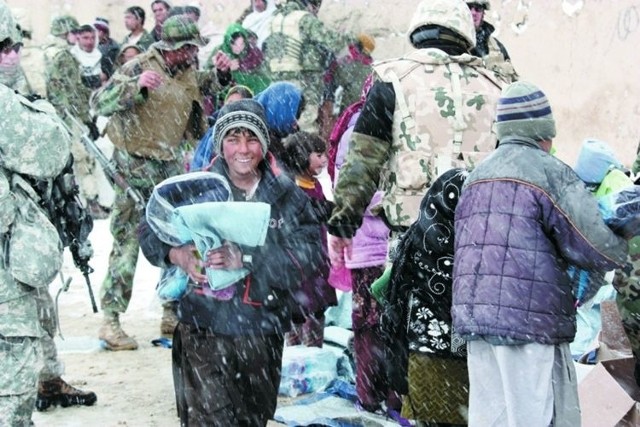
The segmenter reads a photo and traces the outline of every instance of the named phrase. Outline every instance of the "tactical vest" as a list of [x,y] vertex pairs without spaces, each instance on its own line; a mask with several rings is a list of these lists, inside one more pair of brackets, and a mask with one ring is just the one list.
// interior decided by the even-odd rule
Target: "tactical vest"
[[[205,118],[201,111],[201,97],[195,69],[190,68],[170,77],[163,66],[164,60],[154,48],[136,58],[144,70],[152,70],[163,76],[163,82],[157,89],[148,91],[148,96],[144,102],[134,104],[131,109],[115,113],[110,119],[106,128],[107,134],[115,146],[135,156],[165,161],[176,160],[180,146],[186,138],[186,133],[195,127],[204,132],[206,125]],[[202,135],[193,135],[192,138],[198,138]]]
[[511,83],[517,81],[519,77],[511,61],[506,60],[504,55],[497,41],[494,37],[489,37],[487,45],[488,45],[488,54],[483,57],[484,64],[487,69],[493,71],[499,78],[507,83]]
[[[311,45],[305,45],[300,29],[300,25],[303,18],[310,14],[309,12],[299,10],[285,14],[276,14],[273,19],[271,25],[271,34],[281,36],[282,46],[277,46],[277,52],[271,54],[268,62],[271,73],[283,73],[288,72],[297,73],[305,71],[322,71],[321,64],[317,61],[308,61],[304,58],[309,58],[318,57],[310,54],[309,50],[315,47]],[[271,47],[272,50],[276,48]]]
[[468,55],[452,57],[437,49],[419,49],[402,58],[374,64],[374,71],[381,80],[393,85],[396,97],[392,129],[393,140],[390,155],[381,178],[381,187],[384,192],[382,204],[387,220],[394,226],[408,227],[417,219],[421,201],[430,185],[439,175],[453,167],[465,167],[470,169],[496,147],[496,137],[492,129],[497,102],[501,91],[500,83],[482,66],[481,59]]

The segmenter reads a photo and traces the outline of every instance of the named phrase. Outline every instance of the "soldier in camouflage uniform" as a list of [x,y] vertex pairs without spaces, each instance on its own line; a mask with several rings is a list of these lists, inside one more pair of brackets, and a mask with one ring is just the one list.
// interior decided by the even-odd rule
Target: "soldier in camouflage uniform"
[[[200,139],[206,130],[206,118],[201,108],[202,86],[213,85],[213,71],[197,73],[195,67],[198,47],[204,45],[196,24],[183,14],[169,18],[164,24],[162,40],[153,44],[148,50],[122,66],[105,86],[94,95],[91,103],[99,115],[111,116],[106,130],[115,147],[114,158],[130,184],[147,200],[156,184],[171,176],[184,172],[185,154],[193,150],[190,145]],[[130,302],[139,247],[135,228],[144,213],[117,187],[111,227],[114,240],[109,262],[109,269],[101,290],[101,304],[105,317],[99,335],[110,350],[132,350],[137,348],[137,342],[123,331],[119,319],[120,314],[125,312]],[[172,333],[177,321],[173,306],[165,306],[161,328],[163,334]]]
[[[469,10],[461,0],[436,0],[421,2],[413,17],[408,33],[410,42],[416,49],[403,57],[374,63],[373,69],[375,81],[354,129],[350,148],[334,191],[335,207],[328,223],[331,244],[335,253],[340,254],[351,245],[351,238],[362,223],[363,214],[375,191],[379,188],[385,193],[378,213],[392,229],[390,248],[417,218],[420,202],[434,179],[452,167],[471,168],[496,147],[496,139],[491,130],[496,106],[503,83],[483,67],[482,60],[468,54],[475,44],[475,32]],[[343,260],[334,259],[338,264]]]
[[[54,305],[48,289],[39,289],[34,294],[38,307],[38,313],[42,327],[46,332],[42,338],[42,344],[44,355],[44,366],[40,374],[38,389],[38,398],[36,402],[36,409],[42,410],[59,403],[65,406],[80,405],[92,405],[97,399],[95,393],[78,389],[65,382],[61,377],[64,372],[64,365],[58,358],[57,350],[53,338],[58,328]],[[27,97],[32,97],[29,86],[25,85],[26,79],[16,78],[9,72],[3,66],[0,70],[0,83]],[[18,70],[22,69],[20,65],[20,53],[15,46],[20,46],[22,41],[22,34],[18,31],[12,39],[13,44],[8,55],[16,55],[15,64]],[[0,63],[6,55],[0,51]]]
[[348,33],[341,33],[329,30],[315,15],[321,4],[321,0],[289,0],[281,3],[274,15],[271,25],[271,33],[264,42],[263,49],[266,61],[271,72],[273,81],[289,81],[302,88],[305,101],[305,108],[299,121],[300,129],[310,132],[318,132],[318,110],[321,104],[324,88],[323,75],[340,50],[346,47],[348,43],[357,41],[355,36]]
[[485,11],[489,10],[490,6],[489,0],[467,0],[466,2],[471,11],[476,32],[476,47],[470,51],[474,55],[483,58],[486,68],[491,70],[505,80],[510,83],[518,80],[518,75],[511,62],[510,57],[505,47],[493,34],[495,27],[484,20]]
[[629,259],[633,268],[627,272],[620,270],[616,270],[613,282],[613,284],[617,291],[616,301],[620,314],[623,327],[630,342],[631,349],[635,358],[635,381],[640,387],[640,237],[633,237],[629,242]]
[[125,36],[121,44],[122,45],[133,44],[141,48],[141,50],[146,51],[155,41],[154,37],[144,28],[145,18],[145,10],[138,6],[133,6],[126,9],[124,19],[125,27],[131,32]]
[[53,19],[47,43],[44,48],[45,66],[45,75],[47,98],[55,107],[59,115],[76,134],[73,139],[72,148],[72,153],[74,157],[74,172],[79,181],[80,193],[96,216],[102,218],[106,216],[106,207],[101,207],[98,203],[98,182],[100,171],[95,159],[90,155],[80,141],[80,129],[76,129],[68,115],[72,115],[88,127],[92,138],[99,137],[98,129],[90,114],[89,101],[91,90],[83,84],[80,69],[80,64],[70,51],[75,41],[73,32],[79,28],[77,20],[71,16],[65,15]]
[[22,94],[30,94],[32,91],[23,69],[20,63],[20,57],[23,45],[23,37],[22,32],[17,26],[15,36],[11,38],[13,43],[6,52],[0,52],[0,83],[13,89]]
[[[35,405],[38,378],[42,365],[42,349],[41,338],[45,333],[39,321],[36,293],[47,290],[47,286],[58,273],[62,263],[63,247],[55,227],[49,220],[45,211],[40,207],[41,197],[31,184],[35,181],[50,181],[60,173],[68,162],[70,154],[70,137],[51,105],[43,100],[31,102],[0,83],[0,150],[3,154],[0,160],[0,353],[0,426],[29,426]],[[16,26],[8,6],[0,0],[0,50],[5,54],[14,44]]]

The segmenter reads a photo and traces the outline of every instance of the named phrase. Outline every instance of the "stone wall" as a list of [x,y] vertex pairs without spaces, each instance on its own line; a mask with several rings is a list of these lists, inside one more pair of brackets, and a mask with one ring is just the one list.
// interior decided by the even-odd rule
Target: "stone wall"
[[[558,126],[558,135],[555,142],[559,157],[573,165],[582,140],[588,137],[595,137],[608,141],[626,165],[632,164],[640,137],[640,57],[634,49],[640,44],[640,0],[564,0],[560,1],[524,0],[493,0],[486,19],[496,25],[498,37],[506,46],[521,77],[539,85],[549,96]],[[332,27],[342,30],[363,31],[375,36],[378,45],[373,57],[380,59],[401,55],[409,49],[405,31],[416,4],[415,0],[325,0],[319,16]],[[153,21],[150,5],[128,0],[83,1],[79,0],[8,0],[9,5],[26,10],[35,36],[34,46],[40,44],[48,31],[50,17],[71,12],[83,23],[91,23],[95,16],[103,16],[111,21],[112,35],[119,41],[125,33],[122,16],[125,8],[135,4],[143,6],[148,13],[146,27],[151,28]],[[236,19],[248,4],[249,0],[209,0],[199,2],[203,12],[201,22],[202,32],[217,41],[227,24]],[[37,49],[27,50],[37,64]],[[188,4],[185,0],[173,4]]]

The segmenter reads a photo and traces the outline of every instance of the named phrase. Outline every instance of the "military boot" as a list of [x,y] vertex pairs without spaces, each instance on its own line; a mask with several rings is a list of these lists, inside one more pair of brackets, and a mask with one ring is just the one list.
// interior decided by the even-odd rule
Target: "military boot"
[[171,338],[176,327],[178,323],[178,318],[177,318],[175,305],[165,305],[163,308],[163,312],[160,329],[163,336],[167,336]]
[[81,390],[70,385],[61,378],[59,377],[46,381],[40,381],[38,385],[36,408],[39,412],[48,409],[51,405],[55,406],[59,405],[63,407],[67,407],[77,405],[91,406],[97,401],[97,397],[94,392]]
[[125,333],[120,324],[118,314],[105,314],[103,323],[99,331],[99,339],[103,340],[106,345],[106,349],[113,351],[130,350],[136,350],[138,347],[138,343],[131,337]]

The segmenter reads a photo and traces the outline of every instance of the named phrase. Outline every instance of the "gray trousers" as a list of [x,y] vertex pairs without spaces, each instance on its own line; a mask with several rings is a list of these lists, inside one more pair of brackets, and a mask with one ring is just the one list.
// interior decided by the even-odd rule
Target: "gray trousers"
[[470,385],[469,400],[469,427],[507,426],[512,427],[571,427],[580,426],[580,413],[577,390],[577,378],[568,342],[554,346],[532,343],[521,345],[493,345],[481,340],[468,341],[468,364]]

